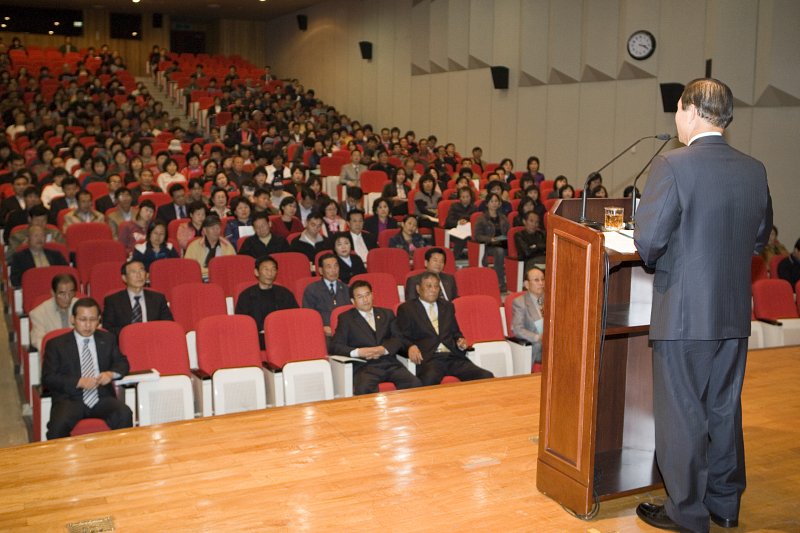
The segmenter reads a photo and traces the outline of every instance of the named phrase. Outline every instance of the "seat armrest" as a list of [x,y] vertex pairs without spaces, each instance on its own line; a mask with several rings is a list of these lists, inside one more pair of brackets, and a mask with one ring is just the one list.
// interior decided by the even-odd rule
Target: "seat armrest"
[[207,380],[211,379],[211,375],[208,374],[208,373],[201,369],[191,369],[191,373],[199,379],[202,380]]
[[777,320],[766,318],[757,318],[756,320],[770,325],[777,326],[783,326],[783,323]]
[[508,336],[507,335],[506,340],[523,346],[530,346],[533,344],[532,343],[526,340],[516,336]]
[[274,372],[279,372],[283,369],[282,368],[268,361],[262,361],[262,366],[265,368]]

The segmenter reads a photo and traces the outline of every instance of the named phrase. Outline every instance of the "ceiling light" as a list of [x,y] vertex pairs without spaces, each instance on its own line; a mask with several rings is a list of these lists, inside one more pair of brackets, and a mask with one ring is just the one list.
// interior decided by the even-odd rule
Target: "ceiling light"
[[54,24],[54,26],[58,27],[60,24],[60,22],[56,21],[52,24]]
[[138,34],[139,33],[134,31],[131,35],[133,36],[131,37],[136,37]]
[[7,26],[7,24],[3,23],[1,25],[0,23],[0,28],[6,28]]
[[48,32],[49,35],[53,35],[55,33],[51,30],[49,31]]
[[132,0],[134,4],[135,3],[139,3],[141,1],[139,0]]
[[10,16],[5,16],[4,19],[5,21],[9,21],[11,20]]

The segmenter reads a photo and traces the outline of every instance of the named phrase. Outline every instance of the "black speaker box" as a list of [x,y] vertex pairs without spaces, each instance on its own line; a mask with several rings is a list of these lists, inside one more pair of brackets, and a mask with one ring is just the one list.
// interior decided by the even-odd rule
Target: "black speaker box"
[[508,89],[509,85],[509,68],[502,66],[492,66],[491,69],[493,84],[495,89]]
[[662,83],[660,86],[663,110],[666,113],[673,113],[677,112],[677,105],[684,89],[684,85],[677,83]]
[[360,51],[362,59],[371,60],[372,58],[372,43],[367,41],[360,41],[359,44]]
[[301,15],[297,15],[297,21],[298,27],[300,31],[306,31],[308,27],[308,17],[305,15],[299,14]]
[[160,13],[153,13],[152,18],[152,27],[156,29],[162,28],[163,22],[163,15]]

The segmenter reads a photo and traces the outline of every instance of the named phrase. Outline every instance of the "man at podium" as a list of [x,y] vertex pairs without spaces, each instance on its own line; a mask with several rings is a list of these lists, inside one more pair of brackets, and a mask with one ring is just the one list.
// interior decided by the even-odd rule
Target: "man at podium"
[[764,164],[730,147],[721,135],[732,119],[733,101],[731,90],[718,80],[708,78],[692,80],[681,95],[675,119],[679,140],[687,146],[657,157],[653,163],[636,217],[635,244],[644,263],[655,270],[650,334],[653,350],[653,384],[656,456],[668,497],[664,506],[644,503],[637,506],[637,515],[655,528],[709,532],[709,519],[722,527],[737,527],[741,496],[746,484],[741,414],[741,398],[751,314],[751,256],[766,244],[772,225],[772,209]]

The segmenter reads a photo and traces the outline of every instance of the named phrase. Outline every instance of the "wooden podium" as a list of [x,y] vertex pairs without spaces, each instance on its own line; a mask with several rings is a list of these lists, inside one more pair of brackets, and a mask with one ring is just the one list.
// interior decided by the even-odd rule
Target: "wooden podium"
[[[605,248],[605,237],[602,232],[579,223],[581,200],[561,200],[555,204],[547,219],[547,259],[544,319],[543,364],[537,480],[537,489],[579,515],[589,515],[596,502],[661,487],[661,479],[656,466],[652,409],[652,363],[648,335],[653,278],[644,271],[638,253],[623,254]],[[630,199],[588,199],[587,218],[602,223],[606,206],[624,207],[626,221],[630,216]],[[603,304],[606,292],[608,301],[605,325],[603,321]],[[606,280],[606,254],[608,258],[608,275]]]

